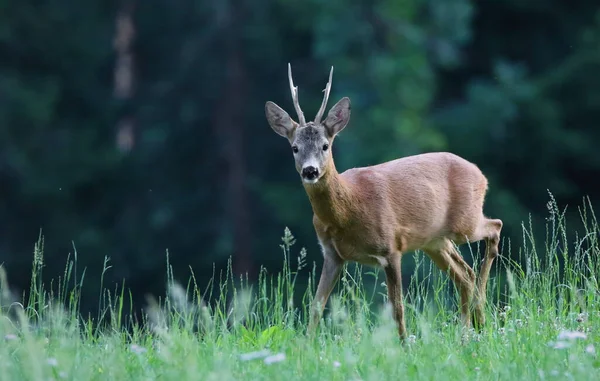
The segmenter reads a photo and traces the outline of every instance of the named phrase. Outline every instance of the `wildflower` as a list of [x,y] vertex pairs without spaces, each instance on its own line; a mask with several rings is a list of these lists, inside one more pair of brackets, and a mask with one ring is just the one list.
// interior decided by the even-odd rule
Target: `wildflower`
[[47,364],[53,367],[54,367],[58,366],[58,362],[56,358],[49,358],[45,361],[47,361]]
[[416,336],[411,334],[410,336],[409,334],[408,341],[410,343],[415,343],[416,341]]
[[590,354],[591,355],[595,355],[596,351],[594,346],[593,344],[589,344],[585,349],[586,353]]
[[357,335],[357,339],[360,339],[361,338],[363,333],[362,328],[357,328],[356,335]]
[[550,342],[549,345],[553,347],[551,348],[558,349],[565,349],[570,347],[571,345],[569,342],[561,341],[554,342],[556,343]]
[[284,353],[277,353],[279,354],[272,355],[265,358],[264,361],[265,364],[268,365],[279,362],[283,361],[287,358],[286,357]]
[[474,368],[475,372],[479,372],[480,371],[480,367],[476,367]]
[[147,351],[146,348],[140,346],[136,344],[132,344],[130,347],[130,350],[135,353],[137,354],[141,354],[146,352]]
[[338,361],[333,361],[333,364],[334,368],[339,368],[341,365],[342,364]]
[[587,314],[585,313],[580,313],[576,319],[576,320],[578,323],[582,323],[587,320]]
[[265,350],[251,352],[243,354],[240,355],[240,360],[243,361],[248,361],[252,360],[269,356],[271,352],[269,350],[263,349]]
[[577,331],[562,331],[558,336],[558,340],[572,340],[583,339],[583,340],[587,339],[587,335],[585,333]]
[[7,341],[11,341],[16,340],[19,338],[16,335],[12,334],[6,334],[5,336],[5,340]]
[[505,329],[506,328],[502,327],[498,329],[499,334],[504,335],[505,333]]
[[168,286],[168,291],[171,302],[177,307],[183,310],[189,305],[187,297],[187,292],[178,282],[174,282]]
[[538,369],[538,374],[540,379],[544,379],[545,377],[545,373],[542,369]]

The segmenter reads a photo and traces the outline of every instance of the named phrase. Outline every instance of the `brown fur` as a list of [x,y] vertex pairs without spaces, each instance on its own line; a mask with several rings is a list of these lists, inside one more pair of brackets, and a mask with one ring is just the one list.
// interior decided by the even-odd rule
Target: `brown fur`
[[[477,166],[451,153],[429,153],[407,157],[368,167],[350,169],[341,174],[337,173],[330,148],[336,135],[347,126],[350,116],[350,100],[344,97],[330,110],[326,119],[321,123],[331,84],[331,73],[321,108],[313,122],[306,122],[298,102],[298,89],[292,83],[291,66],[287,68],[294,104],[300,123],[293,121],[285,111],[272,102],[266,102],[265,111],[271,128],[280,135],[287,138],[292,146],[298,172],[303,176],[303,168],[309,168],[304,184],[314,212],[313,223],[320,243],[323,249],[324,263],[313,306],[308,332],[315,330],[326,303],[339,277],[344,261],[384,267],[389,299],[392,305],[400,337],[406,336],[401,277],[401,258],[403,253],[421,248],[441,270],[447,271],[461,295],[461,317],[466,326],[471,325],[471,304],[474,311],[474,322],[483,326],[487,283],[491,266],[497,256],[502,220],[488,219],[483,214],[483,204],[488,185],[487,180]],[[486,253],[478,278],[453,245],[486,240]]]
[[[367,265],[380,265],[384,267],[400,335],[405,336],[400,275],[400,259],[402,253],[422,249],[443,270],[448,272],[461,294],[461,312],[464,323],[468,326],[470,322],[469,304],[475,290],[475,274],[455,249],[453,243],[460,244],[486,239],[488,252],[482,266],[475,306],[476,322],[484,324],[483,305],[485,298],[485,286],[493,259],[498,255],[498,244],[502,221],[485,218],[482,211],[488,181],[475,165],[451,153],[428,153],[399,159],[370,167],[351,169],[339,175],[331,158],[319,183],[304,185],[314,211],[313,223],[318,237],[324,248],[325,255],[335,255],[334,260],[325,262],[336,269],[323,273],[337,273],[344,261],[352,261]],[[323,286],[319,284],[316,299],[321,305],[314,315],[311,324],[313,329],[333,286],[328,284],[335,281],[328,277],[322,277]],[[328,252],[327,247],[333,248],[332,253]]]

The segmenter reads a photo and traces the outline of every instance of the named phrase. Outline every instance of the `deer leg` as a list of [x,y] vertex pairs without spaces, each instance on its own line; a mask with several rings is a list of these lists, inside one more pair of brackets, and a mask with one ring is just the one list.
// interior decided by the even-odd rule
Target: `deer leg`
[[499,254],[499,248],[500,234],[503,224],[501,220],[497,219],[484,219],[480,229],[480,235],[479,239],[485,239],[486,245],[486,253],[481,265],[480,271],[477,278],[477,287],[474,300],[474,325],[477,329],[481,329],[485,323],[485,318],[484,309],[486,301],[486,292],[489,275],[494,260]]
[[464,260],[458,251],[454,246],[451,241],[445,239],[440,247],[433,249],[428,249],[425,251],[436,265],[442,270],[448,273],[459,292],[461,301],[460,305],[461,319],[465,327],[469,327],[471,323],[470,304],[474,292],[475,282],[475,274],[473,270]]
[[392,306],[393,314],[398,328],[398,332],[401,340],[404,340],[406,336],[406,331],[404,315],[403,294],[402,288],[401,265],[401,256],[399,252],[397,255],[392,255],[388,262],[384,268],[388,293],[388,299]]
[[332,291],[340,276],[343,264],[343,260],[339,257],[333,248],[323,244],[324,258],[324,262],[316,293],[311,308],[311,317],[308,328],[308,333],[313,334],[317,327],[328,299]]

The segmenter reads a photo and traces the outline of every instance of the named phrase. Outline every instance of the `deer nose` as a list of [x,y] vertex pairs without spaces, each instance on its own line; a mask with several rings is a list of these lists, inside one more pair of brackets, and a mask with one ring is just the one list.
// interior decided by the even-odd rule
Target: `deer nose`
[[302,177],[308,180],[312,180],[318,177],[319,173],[318,169],[312,166],[309,166],[302,169]]

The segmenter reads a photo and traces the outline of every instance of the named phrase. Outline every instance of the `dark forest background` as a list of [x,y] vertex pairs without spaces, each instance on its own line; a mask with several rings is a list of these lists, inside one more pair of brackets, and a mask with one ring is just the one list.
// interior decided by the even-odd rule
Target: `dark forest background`
[[309,262],[323,263],[311,222],[311,208],[295,170],[289,144],[270,130],[263,113],[266,100],[274,101],[294,115],[287,79],[287,62],[292,64],[303,110],[311,119],[319,108],[330,67],[335,66],[330,106],[344,95],[352,98],[352,122],[336,141],[334,155],[339,170],[430,151],[450,151],[478,164],[490,180],[485,214],[504,220],[504,234],[516,247],[521,240],[521,222],[530,218],[543,236],[549,189],[560,204],[575,214],[585,195],[600,206],[600,74],[600,7],[597,1],[517,0],[327,0],[54,0],[0,0],[0,261],[7,270],[11,285],[20,293],[28,289],[34,244],[42,230],[45,240],[45,278],[61,276],[68,256],[77,250],[79,268],[86,267],[83,310],[95,309],[105,257],[111,258],[103,282],[108,288],[125,281],[137,303],[147,293],[164,294],[167,249],[175,277],[186,283],[192,268],[201,287],[232,258],[233,273],[255,279],[261,266],[275,274],[283,265],[279,242],[286,225],[298,239],[295,248],[306,247]]

